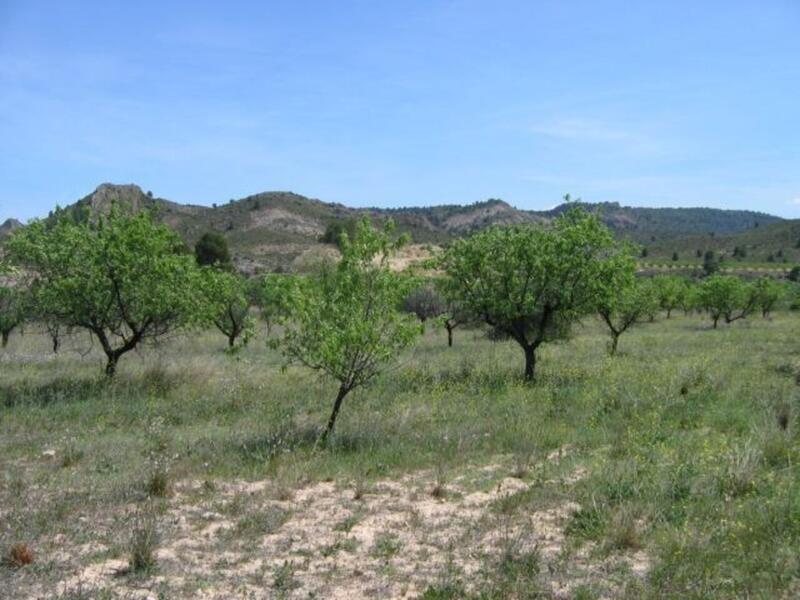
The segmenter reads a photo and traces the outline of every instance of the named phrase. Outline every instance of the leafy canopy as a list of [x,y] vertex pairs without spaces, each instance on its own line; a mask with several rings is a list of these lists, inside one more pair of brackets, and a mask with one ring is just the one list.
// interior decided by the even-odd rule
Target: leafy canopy
[[14,233],[6,245],[10,258],[35,277],[31,289],[38,312],[67,326],[87,329],[97,338],[108,358],[106,373],[113,376],[119,358],[143,342],[153,340],[193,320],[200,310],[197,292],[197,270],[192,257],[183,252],[183,244],[178,235],[166,226],[155,224],[150,213],[125,214],[114,205],[107,217],[100,217],[96,224],[65,219],[37,221]]
[[0,333],[2,347],[6,346],[10,334],[16,327],[23,323],[26,315],[26,296],[23,290],[19,286],[6,285],[0,284]]
[[195,246],[195,255],[198,265],[205,266],[215,265],[224,268],[232,268],[232,261],[227,241],[222,234],[215,232],[207,232],[201,236]]
[[233,351],[247,344],[253,333],[253,321],[249,314],[250,300],[246,292],[246,282],[242,276],[229,271],[208,266],[201,269],[202,290],[205,301],[206,318],[211,323],[222,333],[227,337],[229,350]]
[[391,271],[388,262],[389,256],[406,238],[393,239],[394,224],[389,220],[381,230],[374,230],[365,218],[358,225],[352,239],[344,233],[341,237],[342,258],[337,264],[325,263],[311,276],[285,279],[282,286],[281,319],[286,328],[282,338],[273,342],[288,358],[325,373],[340,382],[339,394],[326,430],[326,435],[332,430],[341,401],[349,391],[370,381],[403,349],[410,345],[421,330],[414,316],[400,311],[401,302],[416,284],[410,277]]
[[448,297],[461,302],[465,308],[517,342],[526,353],[525,379],[533,379],[536,348],[544,342],[567,334],[571,324],[583,315],[594,311],[601,299],[609,295],[614,285],[613,281],[621,273],[632,276],[635,264],[628,247],[618,244],[605,226],[594,216],[577,207],[565,211],[548,226],[520,225],[490,227],[468,238],[455,241],[441,256],[440,267],[446,274],[445,289]]
[[649,280],[639,280],[627,276],[628,271],[620,271],[615,279],[613,289],[599,303],[598,312],[608,328],[611,335],[611,342],[608,350],[612,355],[616,353],[619,337],[630,327],[654,314],[658,310],[659,302],[655,285]]
[[752,287],[738,277],[725,275],[713,275],[703,280],[697,291],[697,302],[700,307],[708,311],[715,329],[720,318],[724,317],[727,323],[744,318],[752,311],[755,303],[755,298]]

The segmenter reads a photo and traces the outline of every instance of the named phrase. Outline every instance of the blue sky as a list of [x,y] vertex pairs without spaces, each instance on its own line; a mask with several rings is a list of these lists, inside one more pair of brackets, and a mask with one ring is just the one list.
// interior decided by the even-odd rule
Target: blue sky
[[554,206],[567,191],[586,200],[650,206],[707,206],[754,209],[800,218],[800,0],[661,1],[415,1],[157,2],[0,0],[0,217],[30,218],[83,196],[101,182],[134,183],[174,201],[209,204],[268,190],[286,190],[356,206],[394,206],[473,202],[496,196],[522,208],[539,209]]

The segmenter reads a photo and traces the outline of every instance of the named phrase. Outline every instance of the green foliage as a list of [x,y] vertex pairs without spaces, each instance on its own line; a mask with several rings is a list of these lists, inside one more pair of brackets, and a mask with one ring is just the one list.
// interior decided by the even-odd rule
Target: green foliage
[[24,322],[26,315],[26,311],[27,297],[23,289],[18,286],[6,285],[0,285],[0,346],[6,348],[10,334],[13,330]]
[[64,219],[37,221],[14,233],[6,245],[11,259],[34,275],[31,293],[38,313],[66,326],[87,329],[97,338],[107,357],[106,374],[113,375],[120,357],[144,342],[156,340],[177,328],[190,323],[198,312],[197,271],[193,259],[182,252],[182,241],[171,229],[153,222],[151,214],[143,211],[130,217],[113,206],[111,212],[95,224]]
[[783,298],[785,291],[783,286],[777,281],[769,277],[761,277],[752,284],[752,293],[754,297],[755,308],[761,311],[763,317],[767,317],[779,301]]
[[703,268],[706,275],[711,275],[715,273],[719,270],[719,262],[715,256],[714,250],[707,250],[704,255],[703,262]]
[[698,294],[698,305],[709,312],[715,329],[720,318],[724,317],[726,324],[745,317],[753,310],[755,304],[755,298],[751,284],[747,284],[738,277],[721,275],[713,275],[703,280],[699,287]]
[[345,235],[352,240],[355,236],[359,221],[355,219],[346,219],[344,220],[335,220],[328,224],[325,231],[319,239],[320,243],[333,244],[341,248],[342,246],[342,236]]
[[214,325],[228,339],[228,348],[231,352],[247,344],[253,332],[253,321],[249,314],[250,302],[247,294],[245,280],[240,275],[213,267],[203,267],[201,281],[202,290],[206,301],[205,308],[208,321]]
[[598,303],[612,292],[615,278],[633,276],[634,261],[627,247],[619,245],[597,218],[578,208],[570,208],[554,220],[551,226],[516,225],[505,227],[491,227],[468,238],[455,241],[441,256],[440,266],[448,276],[443,285],[448,297],[462,303],[466,309],[482,318],[486,323],[515,340],[523,349],[526,358],[525,379],[534,379],[535,351],[544,342],[565,336],[574,322],[583,315],[596,309]]
[[419,334],[420,328],[414,317],[400,311],[398,307],[414,285],[413,279],[389,270],[388,257],[406,239],[392,240],[394,226],[390,220],[381,231],[374,230],[366,218],[359,223],[352,241],[346,234],[341,237],[342,259],[336,264],[324,263],[317,273],[308,277],[287,279],[281,291],[282,298],[280,305],[286,310],[280,321],[286,326],[282,339],[274,342],[288,358],[325,373],[339,382],[339,391],[324,436],[332,431],[342,400],[353,389],[371,381]]
[[667,318],[671,317],[671,312],[683,304],[685,297],[688,292],[688,284],[685,278],[676,276],[664,275],[660,275],[653,278],[655,289],[657,295],[660,308],[667,311]]
[[609,347],[609,353],[613,355],[617,350],[619,337],[630,327],[655,313],[659,305],[659,301],[656,288],[649,280],[636,280],[625,271],[620,271],[614,279],[611,293],[605,296],[599,304],[598,311],[602,319],[609,329],[611,340]]
[[222,234],[215,232],[204,233],[195,245],[194,251],[197,264],[201,266],[216,266],[224,268],[232,268],[232,260],[226,239]]

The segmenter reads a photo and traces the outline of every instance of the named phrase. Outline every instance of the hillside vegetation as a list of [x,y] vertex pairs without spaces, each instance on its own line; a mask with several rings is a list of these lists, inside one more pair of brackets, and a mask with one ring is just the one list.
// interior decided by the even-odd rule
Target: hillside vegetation
[[706,233],[694,235],[681,235],[667,239],[645,242],[648,260],[670,261],[677,252],[679,262],[691,262],[702,263],[704,253],[708,250],[713,250],[718,257],[722,257],[729,267],[740,265],[756,264],[775,267],[790,266],[800,262],[800,220],[785,220],[748,228],[744,231],[732,234]]
[[[320,238],[331,224],[356,220],[367,214],[376,225],[391,217],[396,222],[398,233],[408,233],[416,244],[440,244],[491,225],[549,221],[574,203],[564,204],[548,211],[527,211],[518,209],[501,200],[493,199],[468,205],[443,205],[430,207],[376,208],[355,209],[340,204],[323,202],[290,192],[266,192],[219,204],[211,207],[176,203],[144,191],[135,185],[102,184],[93,192],[65,209],[70,211],[93,213],[105,211],[114,200],[137,209],[150,208],[156,211],[160,220],[178,231],[190,246],[204,233],[211,230],[222,233],[228,240],[238,269],[247,273],[302,270],[309,263],[332,251],[319,243]],[[652,257],[670,259],[676,247],[682,259],[691,260],[696,246],[706,248],[710,243],[700,243],[711,233],[727,240],[755,229],[766,238],[774,226],[776,232],[792,226],[777,217],[758,212],[701,208],[649,208],[623,207],[616,203],[579,203],[582,207],[596,214],[617,235],[652,248]],[[770,245],[790,251],[797,240],[784,244],[781,238]],[[0,227],[0,239],[4,229],[14,228],[14,223]],[[732,241],[728,245],[748,243]],[[759,248],[769,246],[765,241]]]

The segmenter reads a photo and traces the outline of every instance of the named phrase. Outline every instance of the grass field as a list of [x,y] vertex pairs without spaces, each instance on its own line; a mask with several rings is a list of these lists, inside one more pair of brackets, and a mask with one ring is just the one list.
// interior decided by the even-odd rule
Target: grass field
[[753,318],[714,330],[699,316],[660,319],[623,335],[618,356],[608,358],[604,330],[591,319],[576,329],[571,340],[543,347],[537,385],[522,384],[523,353],[510,342],[491,342],[479,331],[456,330],[455,346],[448,350],[444,331],[430,330],[385,376],[346,400],[333,440],[323,448],[315,442],[332,404],[336,385],[300,368],[282,369],[281,357],[265,347],[263,334],[236,358],[223,353],[225,339],[210,332],[185,336],[123,359],[116,382],[101,380],[102,358],[83,335],[72,337],[58,356],[50,355],[48,339],[33,333],[14,337],[0,357],[0,539],[0,595],[4,598],[417,598],[788,598],[800,596],[799,390],[797,383],[799,316],[783,312],[768,320]]

